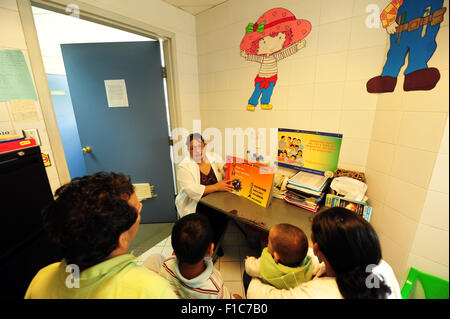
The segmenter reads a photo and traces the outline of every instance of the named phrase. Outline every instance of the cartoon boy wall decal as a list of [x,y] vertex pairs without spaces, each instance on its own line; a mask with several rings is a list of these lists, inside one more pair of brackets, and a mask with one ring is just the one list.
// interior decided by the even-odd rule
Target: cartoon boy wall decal
[[426,90],[430,90],[434,88],[440,78],[439,70],[435,68],[429,68],[427,63],[434,53],[436,49],[437,45],[435,40],[445,13],[446,9],[443,5],[443,0],[392,0],[382,13],[380,17],[384,27],[390,36],[390,48],[387,54],[387,59],[383,69],[382,74],[371,79],[367,82],[366,86],[369,93],[378,93],[393,92],[395,88],[399,71],[404,64],[407,56],[408,66],[404,73],[405,75],[403,87],[404,91]]
[[247,110],[254,111],[261,96],[261,108],[265,110],[273,109],[270,101],[277,78],[278,73],[277,66],[277,62],[298,52],[301,48],[305,47],[306,41],[303,39],[311,32],[311,25],[309,21],[298,19],[289,11],[283,8],[275,8],[266,12],[258,19],[256,23],[249,23],[246,29],[246,33],[240,44],[241,54],[246,60],[260,63],[260,69],[258,74],[255,79],[255,88],[253,93],[248,102]]

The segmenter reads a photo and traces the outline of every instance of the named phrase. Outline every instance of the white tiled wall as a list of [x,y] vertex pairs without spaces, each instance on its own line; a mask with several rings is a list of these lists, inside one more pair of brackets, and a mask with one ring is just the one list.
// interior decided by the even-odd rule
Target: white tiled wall
[[[50,155],[50,159],[52,166],[45,168],[53,191],[60,186],[59,180],[54,162],[53,155],[47,133],[40,106],[39,101],[35,101],[39,119],[38,121],[15,121],[12,115],[11,109],[8,102],[0,102],[0,112],[2,115],[0,118],[0,127],[8,127],[14,130],[15,134],[22,135],[22,130],[29,128],[37,128],[41,141],[41,151]],[[0,0],[0,49],[9,49],[22,50],[31,74],[31,70],[28,55],[27,46],[24,38],[22,26],[20,18],[15,0]]]
[[[371,221],[380,236],[384,257],[393,267],[402,286],[410,266],[432,274],[448,279],[448,218],[449,214],[448,197],[448,116],[449,106],[448,85],[448,14],[442,24],[436,40],[438,46],[435,53],[428,63],[429,67],[439,68],[441,79],[432,91],[423,91],[403,92],[403,86],[405,65],[400,72],[394,93],[382,94],[378,96],[366,167],[366,174],[368,181],[368,195],[374,208],[374,213]],[[444,1],[444,6],[448,7],[448,1]]]
[[[365,25],[366,15],[365,6],[375,1],[358,1],[354,0],[338,1],[259,1],[257,6],[252,0],[231,0],[196,16],[197,23],[200,106],[203,126],[224,129],[228,123],[232,127],[281,127],[342,133],[344,138],[339,167],[365,171],[367,157],[377,101],[377,97],[366,93],[365,80],[379,73],[386,51],[387,38],[383,29],[368,29]],[[277,7],[287,8],[299,19],[308,19],[312,25],[312,31],[306,38],[306,48],[278,64],[278,80],[271,101],[274,110],[268,112],[257,109],[254,113],[246,111],[247,102],[254,88],[253,80],[258,71],[258,64],[245,61],[239,54],[239,46],[248,23],[256,21],[265,11]],[[229,116],[233,121],[226,121]]]
[[449,175],[448,130],[448,117],[444,134],[437,156],[436,163],[433,170],[430,183],[427,190],[420,221],[418,225],[408,262],[408,266],[412,266],[448,280],[449,278]]
[[[448,146],[440,141],[448,135],[444,130],[448,117],[449,102],[448,85],[448,13],[437,37],[438,48],[427,65],[439,68],[441,75],[440,83],[431,91],[403,92],[403,66],[394,94],[368,94],[366,88],[366,80],[381,74],[389,44],[385,29],[365,27],[371,13],[380,14],[374,9],[383,10],[388,4],[387,0],[303,1],[258,1],[258,5],[249,0],[231,0],[196,16],[201,119],[203,128],[216,127],[222,130],[226,127],[283,127],[343,133],[344,137],[341,151],[339,167],[365,171],[368,181],[368,195],[374,208],[372,223],[380,234],[385,259],[392,264],[398,276],[402,276],[413,259],[428,267],[422,270],[433,272],[429,265],[436,265],[435,269],[444,270],[448,279],[448,252],[446,263],[421,252],[418,241],[433,245],[432,230],[437,229],[436,237],[449,230],[435,228],[437,223],[448,225],[448,175]],[[278,81],[271,99],[273,110],[268,112],[258,109],[253,113],[246,111],[247,101],[253,90],[253,80],[258,70],[258,64],[244,61],[239,55],[239,46],[247,23],[256,21],[263,12],[276,7],[283,7],[290,10],[296,17],[310,20],[313,29],[306,39],[306,48],[279,63]],[[436,249],[448,249],[448,237],[446,244]],[[443,5],[448,7],[448,0]]]

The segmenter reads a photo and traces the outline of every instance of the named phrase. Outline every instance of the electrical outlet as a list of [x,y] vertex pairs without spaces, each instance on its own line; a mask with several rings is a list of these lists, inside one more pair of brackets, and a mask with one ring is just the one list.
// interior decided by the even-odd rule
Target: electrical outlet
[[39,136],[38,129],[25,129],[21,131],[23,131],[24,137],[29,138],[31,138],[35,139],[37,145],[41,145],[40,139]]

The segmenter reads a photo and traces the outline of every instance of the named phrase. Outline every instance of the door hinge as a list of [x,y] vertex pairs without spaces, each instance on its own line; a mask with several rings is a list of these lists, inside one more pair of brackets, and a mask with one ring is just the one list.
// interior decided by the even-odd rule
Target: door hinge
[[172,146],[173,146],[173,140],[170,136],[168,139],[169,139],[169,145]]
[[161,70],[162,78],[167,78],[167,71],[166,67],[162,67]]

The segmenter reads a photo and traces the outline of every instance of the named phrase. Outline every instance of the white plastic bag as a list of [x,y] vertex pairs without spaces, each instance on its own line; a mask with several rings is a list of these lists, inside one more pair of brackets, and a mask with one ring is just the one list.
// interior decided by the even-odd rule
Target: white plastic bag
[[365,194],[367,190],[367,185],[361,181],[345,176],[337,177],[333,179],[330,186],[334,191],[340,195],[343,195],[345,199],[357,201],[365,201],[366,199]]

